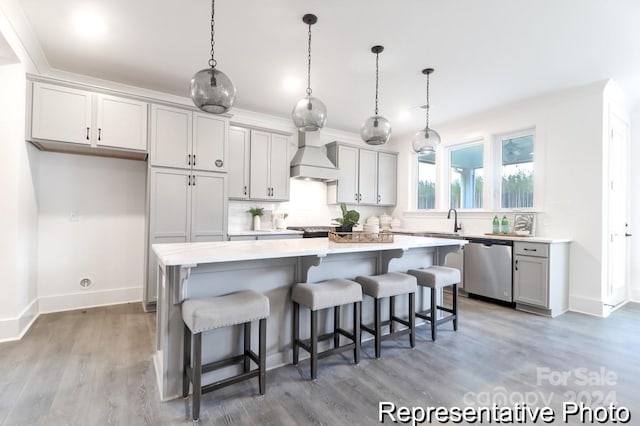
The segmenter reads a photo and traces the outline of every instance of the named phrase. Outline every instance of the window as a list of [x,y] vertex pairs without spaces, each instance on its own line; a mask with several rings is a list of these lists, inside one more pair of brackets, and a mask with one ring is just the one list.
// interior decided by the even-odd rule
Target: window
[[435,209],[435,203],[436,172],[435,161],[435,153],[429,153],[431,154],[419,155],[418,158],[418,186],[417,209]]
[[484,167],[484,148],[482,144],[479,144],[450,150],[450,163],[451,167],[450,178],[450,208],[472,209],[474,208],[478,209],[483,207]]
[[501,166],[501,208],[507,209],[522,208],[533,208],[534,170],[534,138],[532,134],[520,136],[504,136],[500,138]]

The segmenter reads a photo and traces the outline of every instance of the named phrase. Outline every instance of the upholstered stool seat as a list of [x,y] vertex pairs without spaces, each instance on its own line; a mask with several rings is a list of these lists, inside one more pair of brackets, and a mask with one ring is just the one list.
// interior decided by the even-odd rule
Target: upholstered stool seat
[[[371,276],[360,276],[356,277],[356,281],[361,284],[363,293],[374,298],[374,326],[371,328],[362,324],[361,328],[375,336],[375,354],[376,358],[380,358],[382,336],[381,327],[389,325],[389,335],[395,334],[395,322],[406,325],[410,334],[410,344],[412,348],[415,347],[415,293],[417,289],[416,277],[398,272],[391,272],[386,274]],[[395,296],[409,294],[408,320],[395,316]],[[381,320],[381,300],[387,297],[391,298],[389,306],[390,311],[388,320],[384,321]]]
[[[334,353],[354,349],[354,362],[358,365],[360,356],[360,332],[362,289],[360,285],[352,281],[344,279],[334,279],[318,283],[303,283],[295,284],[292,289],[293,313],[293,362],[296,366],[299,361],[299,348],[301,347],[310,353],[311,363],[311,378],[315,379],[317,375],[317,364],[318,358],[330,355]],[[318,337],[318,311],[328,308],[334,308],[334,331]],[[311,310],[311,339],[301,340],[299,336],[300,304]],[[340,327],[340,306],[353,303],[353,333],[348,332]],[[333,348],[319,354],[317,349],[318,341],[333,339]],[[340,334],[353,342],[352,343],[340,346]]]
[[[223,296],[192,299],[185,300],[182,304],[182,315],[185,326],[184,331],[183,397],[188,397],[190,382],[193,386],[192,417],[195,422],[199,419],[201,395],[208,392],[257,376],[259,380],[259,388],[260,394],[264,394],[265,390],[266,352],[266,319],[270,314],[269,298],[254,291],[243,291]],[[202,365],[202,333],[215,329],[244,323],[244,351],[241,355]],[[243,373],[203,386],[201,386],[201,377],[203,372],[208,372],[239,363],[243,363]],[[259,319],[259,351],[257,355],[251,350],[251,322]],[[251,361],[255,362],[259,368],[251,370]],[[191,341],[193,337],[193,352],[191,348]],[[193,366],[191,360],[193,354]]]
[[[454,268],[439,266],[432,266],[428,268],[418,269],[411,269],[407,273],[416,277],[419,285],[430,288],[431,308],[425,311],[416,313],[418,317],[429,321],[431,326],[432,340],[436,341],[437,333],[437,326],[448,321],[452,321],[454,331],[457,331],[458,320],[457,307],[457,286],[461,280],[460,271]],[[439,306],[436,302],[436,291],[448,286],[452,286],[452,307]],[[437,311],[439,310],[452,314],[437,320]]]

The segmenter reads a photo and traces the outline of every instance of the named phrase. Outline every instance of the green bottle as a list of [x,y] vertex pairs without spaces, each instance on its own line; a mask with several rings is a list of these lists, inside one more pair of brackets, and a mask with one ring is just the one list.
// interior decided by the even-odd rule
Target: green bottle
[[509,223],[506,217],[507,216],[503,216],[501,224],[502,232],[504,234],[508,234],[509,232]]
[[495,215],[493,221],[493,226],[492,233],[497,234],[500,232],[500,222],[497,215]]

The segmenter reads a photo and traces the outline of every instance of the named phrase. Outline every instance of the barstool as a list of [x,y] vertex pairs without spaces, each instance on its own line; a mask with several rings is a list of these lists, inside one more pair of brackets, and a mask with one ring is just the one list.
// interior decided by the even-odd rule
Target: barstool
[[[453,322],[453,330],[457,331],[458,316],[457,313],[457,299],[458,295],[457,286],[460,282],[460,272],[458,269],[440,266],[430,266],[432,267],[421,269],[411,269],[407,273],[416,277],[419,285],[430,288],[431,308],[425,311],[416,313],[418,317],[429,321],[431,326],[432,340],[435,341],[437,336],[436,331],[438,325],[451,321]],[[436,291],[448,286],[453,286],[452,303],[452,308],[437,305],[436,300]],[[452,314],[438,320],[437,317],[437,309]]]
[[[238,382],[258,376],[259,380],[259,391],[262,396],[265,392],[266,348],[266,319],[269,315],[270,308],[268,298],[253,291],[244,291],[222,296],[201,298],[185,300],[182,304],[182,316],[185,324],[184,331],[183,397],[187,399],[189,392],[189,384],[193,383],[192,417],[195,422],[199,419],[201,395]],[[244,354],[202,365],[202,348],[201,344],[203,332],[223,327],[233,326],[239,324],[244,324]],[[203,386],[201,384],[201,375],[227,366],[243,362],[243,373]],[[257,356],[251,349],[251,322],[259,319],[259,352]],[[193,366],[191,366],[191,346],[192,334],[194,339],[193,350]],[[258,369],[250,370],[250,364],[251,359],[258,365]]]
[[[407,274],[395,272],[391,272],[385,274],[373,276],[360,276],[356,277],[356,281],[362,285],[363,293],[368,295],[374,298],[374,327],[370,328],[362,324],[361,328],[366,331],[375,336],[375,354],[376,358],[380,358],[381,346],[381,327],[389,325],[389,332],[388,336],[395,333],[395,321],[408,327],[410,335],[410,344],[412,348],[415,347],[415,293],[417,289],[416,278]],[[408,321],[395,316],[395,296],[409,294]],[[387,297],[390,299],[390,307],[389,320],[381,321],[381,300]]]
[[[352,281],[344,279],[335,279],[317,283],[303,283],[295,284],[292,289],[293,313],[293,364],[297,365],[299,361],[299,347],[310,353],[311,363],[311,379],[316,379],[318,358],[327,356],[335,353],[353,349],[354,353],[354,362],[358,365],[360,358],[360,330],[362,291],[360,285]],[[332,307],[334,311],[334,328],[333,332],[318,336],[318,311]],[[300,340],[299,335],[300,304],[305,306],[311,310],[311,339]],[[340,327],[340,306],[353,303],[353,333],[348,332]],[[319,341],[328,340],[333,338],[333,348],[318,354],[317,346]],[[340,334],[353,342],[344,346],[339,346]]]

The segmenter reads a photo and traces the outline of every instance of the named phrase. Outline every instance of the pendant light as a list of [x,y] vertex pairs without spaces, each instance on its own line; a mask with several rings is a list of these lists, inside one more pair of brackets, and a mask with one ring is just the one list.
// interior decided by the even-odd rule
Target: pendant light
[[317,131],[325,125],[327,117],[327,113],[326,106],[318,99],[312,96],[310,73],[311,73],[311,26],[317,22],[317,17],[312,14],[305,14],[302,19],[304,23],[308,25],[308,76],[306,93],[306,97],[297,102],[292,112],[292,118],[295,125],[300,131],[307,132]]
[[190,87],[191,97],[195,105],[200,109],[206,112],[217,114],[225,113],[231,109],[235,100],[236,90],[233,84],[227,75],[217,69],[216,70],[217,62],[214,57],[214,48],[215,0],[212,0],[211,13],[211,57],[209,61],[209,68],[201,70],[195,74],[191,81]]
[[427,68],[421,72],[427,76],[427,101],[425,106],[426,114],[426,124],[425,129],[419,131],[414,135],[412,143],[413,149],[416,153],[423,154],[434,153],[439,146],[441,141],[440,136],[437,132],[429,128],[429,111],[430,107],[429,98],[429,76],[434,72],[434,68]]
[[379,78],[379,54],[384,50],[384,46],[376,45],[371,48],[371,52],[376,54],[376,74],[375,109],[374,115],[365,120],[361,127],[360,133],[363,140],[370,145],[380,145],[386,143],[389,139],[391,135],[391,126],[388,120],[383,117],[378,115],[378,90],[379,86],[378,82]]

